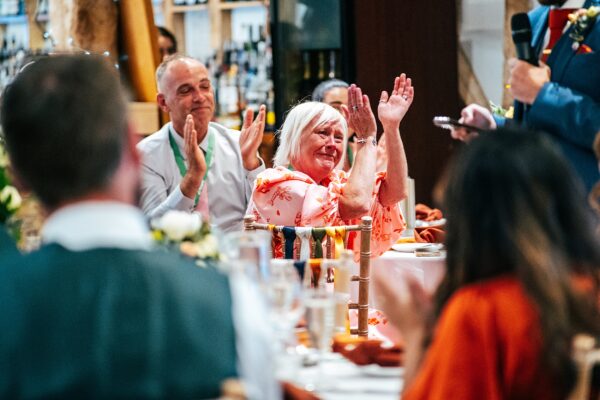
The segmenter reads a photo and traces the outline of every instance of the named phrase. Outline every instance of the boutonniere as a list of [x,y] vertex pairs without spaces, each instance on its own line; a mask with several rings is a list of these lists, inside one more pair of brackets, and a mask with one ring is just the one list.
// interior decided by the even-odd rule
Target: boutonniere
[[573,51],[577,51],[581,45],[581,43],[593,25],[596,18],[600,12],[600,6],[592,6],[587,9],[580,9],[568,15],[569,20],[573,26],[572,30],[569,37],[574,40],[572,47]]
[[511,106],[507,109],[506,109],[499,105],[497,105],[490,100],[489,103],[492,114],[500,117],[509,118],[513,118],[514,114],[514,110],[513,106]]
[[184,254],[197,260],[197,265],[202,266],[206,266],[205,260],[220,260],[218,240],[211,232],[210,225],[202,220],[200,215],[196,213],[189,213],[171,210],[164,214],[162,217],[152,220],[151,224],[153,229],[152,233],[155,242],[166,247],[170,248],[174,247]]

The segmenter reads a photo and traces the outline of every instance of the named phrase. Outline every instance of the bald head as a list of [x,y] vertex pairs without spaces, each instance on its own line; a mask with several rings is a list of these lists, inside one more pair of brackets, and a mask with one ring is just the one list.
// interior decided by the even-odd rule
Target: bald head
[[194,58],[184,55],[180,54],[174,54],[164,59],[162,63],[157,68],[155,76],[156,80],[157,88],[159,92],[163,92],[165,89],[165,84],[164,80],[165,76],[168,76],[171,69],[183,66],[195,66],[199,67],[205,71],[208,76],[208,71],[204,64],[198,60]]
[[214,95],[208,70],[201,62],[191,57],[180,55],[175,55],[168,58],[157,68],[156,75],[158,93],[157,101],[162,110],[168,113],[175,129],[178,134],[183,135],[183,129],[187,116],[191,115],[194,121],[199,141],[203,139],[214,112]]

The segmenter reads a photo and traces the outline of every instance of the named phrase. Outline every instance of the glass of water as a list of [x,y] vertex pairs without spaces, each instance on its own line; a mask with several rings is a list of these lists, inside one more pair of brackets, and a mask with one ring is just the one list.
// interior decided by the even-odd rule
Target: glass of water
[[272,324],[284,339],[288,340],[292,335],[294,328],[304,313],[302,286],[299,275],[293,263],[293,260],[279,259],[271,259],[269,267],[269,276],[264,278],[262,283],[270,308]]
[[318,349],[321,356],[330,350],[332,337],[334,332],[335,316],[335,299],[334,294],[322,288],[310,289],[305,290],[304,299],[304,303],[306,311],[306,320],[309,334],[314,348]]
[[269,261],[271,258],[271,252],[270,248],[271,240],[271,235],[266,231],[241,231],[225,234],[223,242],[223,255],[234,265],[243,266],[247,275],[257,281],[261,281],[269,277]]

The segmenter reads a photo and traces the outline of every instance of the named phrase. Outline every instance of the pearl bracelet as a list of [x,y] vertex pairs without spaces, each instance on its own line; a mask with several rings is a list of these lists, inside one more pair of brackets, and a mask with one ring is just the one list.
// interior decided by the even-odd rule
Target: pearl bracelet
[[369,142],[370,139],[371,141],[371,143],[375,146],[377,146],[377,141],[375,137],[374,136],[370,137],[359,137],[357,136],[355,141],[356,141],[357,144],[364,144]]

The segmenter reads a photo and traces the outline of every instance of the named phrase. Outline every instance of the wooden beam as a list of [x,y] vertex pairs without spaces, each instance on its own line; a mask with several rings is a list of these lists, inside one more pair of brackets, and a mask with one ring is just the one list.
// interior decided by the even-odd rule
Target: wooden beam
[[458,44],[458,72],[459,94],[464,104],[476,103],[488,108],[488,100],[467,56],[461,44]]
[[29,35],[29,47],[32,49],[40,49],[44,48],[45,41],[44,36],[45,29],[40,22],[35,19],[39,16],[37,15],[38,1],[36,0],[26,0],[26,6],[28,19]]
[[135,96],[135,100],[145,102],[156,102],[156,88],[154,74],[159,62],[159,55],[157,39],[157,31],[154,22],[151,0],[129,0],[119,2],[120,7],[122,40],[123,48],[127,56],[127,72]]

